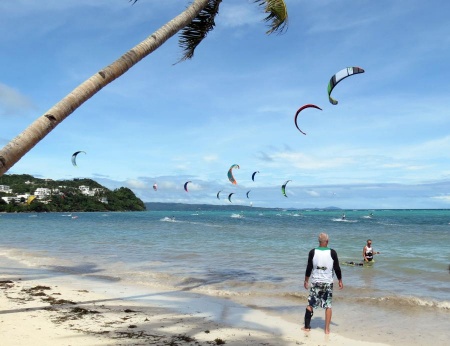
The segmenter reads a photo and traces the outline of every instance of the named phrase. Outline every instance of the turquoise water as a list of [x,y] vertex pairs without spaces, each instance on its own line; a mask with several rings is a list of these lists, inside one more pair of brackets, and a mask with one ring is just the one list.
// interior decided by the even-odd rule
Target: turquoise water
[[[133,284],[195,292],[241,300],[252,299],[252,303],[271,301],[279,306],[294,301],[299,305],[304,304],[307,292],[302,287],[308,251],[317,245],[317,233],[326,232],[330,235],[329,247],[335,248],[341,261],[361,261],[363,248],[368,238],[372,238],[374,250],[381,252],[373,266],[367,267],[342,266],[345,289],[336,294],[336,300],[379,304],[388,301],[392,304],[402,306],[425,306],[441,311],[450,311],[450,210],[310,210],[283,210],[226,208],[202,210],[191,207],[187,210],[161,210],[126,213],[77,213],[72,215],[57,213],[35,214],[0,214],[0,255],[34,267],[44,268],[61,274],[65,273]],[[345,211],[346,221],[340,218]]]

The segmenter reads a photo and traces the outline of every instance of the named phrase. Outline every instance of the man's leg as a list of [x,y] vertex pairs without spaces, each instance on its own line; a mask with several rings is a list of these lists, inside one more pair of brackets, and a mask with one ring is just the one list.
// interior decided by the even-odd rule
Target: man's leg
[[326,308],[325,313],[325,334],[329,334],[330,332],[330,325],[332,314],[332,309],[330,308]]
[[311,326],[310,325],[311,319],[313,315],[313,307],[308,305],[305,312],[304,322],[304,326],[302,329],[305,331],[309,331],[311,330]]

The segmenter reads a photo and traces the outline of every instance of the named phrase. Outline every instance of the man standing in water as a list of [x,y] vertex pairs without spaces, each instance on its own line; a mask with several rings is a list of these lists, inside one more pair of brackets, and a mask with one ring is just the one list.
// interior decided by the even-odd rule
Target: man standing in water
[[325,309],[325,333],[330,334],[330,325],[332,313],[333,271],[337,276],[339,284],[339,289],[343,289],[342,275],[337,254],[335,250],[328,248],[329,236],[325,233],[320,233],[318,239],[319,243],[319,247],[312,249],[309,253],[307,266],[305,275],[304,288],[308,289],[310,276],[311,278],[311,285],[309,288],[308,305],[306,309],[304,320],[304,326],[303,330],[308,331],[312,330],[310,324],[314,308],[321,307]]

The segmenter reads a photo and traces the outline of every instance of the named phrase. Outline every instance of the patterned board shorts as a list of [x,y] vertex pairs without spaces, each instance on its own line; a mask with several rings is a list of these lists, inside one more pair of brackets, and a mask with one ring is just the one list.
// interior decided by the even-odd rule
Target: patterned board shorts
[[314,308],[322,307],[324,309],[332,307],[332,299],[333,283],[313,283],[310,288],[308,299],[308,304]]

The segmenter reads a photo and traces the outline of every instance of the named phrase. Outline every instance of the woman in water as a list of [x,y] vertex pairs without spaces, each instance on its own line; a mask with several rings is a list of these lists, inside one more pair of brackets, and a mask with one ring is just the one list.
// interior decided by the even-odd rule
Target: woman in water
[[363,257],[365,262],[369,262],[373,261],[373,255],[376,254],[380,254],[380,252],[375,252],[373,248],[372,247],[372,243],[371,239],[369,239],[367,240],[367,244],[363,249]]

